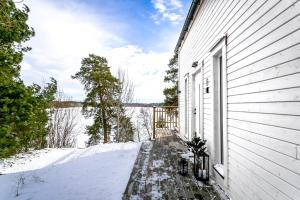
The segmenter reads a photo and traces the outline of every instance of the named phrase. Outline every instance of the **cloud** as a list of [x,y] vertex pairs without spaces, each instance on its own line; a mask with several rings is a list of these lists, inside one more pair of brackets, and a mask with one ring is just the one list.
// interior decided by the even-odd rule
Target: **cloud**
[[168,61],[172,54],[168,52],[162,53],[152,52],[154,51],[145,52],[137,46],[130,45],[122,47],[118,48],[114,48],[104,53],[104,54],[108,59],[109,65],[112,66],[112,70],[115,74],[118,68],[126,69],[124,70],[127,71],[130,80],[134,82],[135,88],[136,97],[137,101],[146,102],[158,102],[162,101],[163,97],[162,90],[166,85],[163,81],[163,79]]
[[158,12],[151,16],[155,21],[156,24],[158,24],[162,21],[164,21],[166,20],[171,22],[172,23],[176,24],[184,19],[184,15],[183,6],[182,2],[179,0],[153,0],[151,1],[154,6],[154,7],[156,10]]
[[[26,84],[38,83],[41,84],[53,77],[58,80],[59,87],[63,89],[67,96],[72,97],[76,100],[83,100],[85,96],[82,85],[76,80],[71,79],[71,75],[75,74],[79,70],[81,61],[85,57],[92,53],[106,57],[115,74],[118,68],[124,68],[128,72],[128,76],[135,85],[135,98],[141,102],[161,102],[163,99],[162,91],[164,87],[163,78],[171,52],[163,52],[145,51],[141,48],[124,39],[123,35],[126,34],[126,25],[111,21],[102,16],[92,12],[86,6],[73,4],[67,7],[58,6],[52,1],[32,1],[26,1],[26,3],[31,9],[29,23],[36,30],[36,36],[31,39],[28,45],[32,47],[32,51],[26,54],[23,61],[21,74]],[[114,27],[118,27],[118,31],[112,31]]]

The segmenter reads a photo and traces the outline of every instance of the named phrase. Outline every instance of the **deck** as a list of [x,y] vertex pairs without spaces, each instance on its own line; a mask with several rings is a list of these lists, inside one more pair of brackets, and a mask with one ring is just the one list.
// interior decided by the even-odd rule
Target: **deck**
[[212,186],[204,184],[196,180],[192,175],[192,169],[190,164],[189,175],[187,176],[182,176],[178,174],[178,160],[181,154],[187,152],[187,148],[184,144],[184,142],[168,129],[158,129],[156,133],[156,140],[144,142],[142,145],[134,166],[131,176],[123,196],[123,200],[158,199],[193,199],[216,200],[220,199],[219,195],[214,190]]

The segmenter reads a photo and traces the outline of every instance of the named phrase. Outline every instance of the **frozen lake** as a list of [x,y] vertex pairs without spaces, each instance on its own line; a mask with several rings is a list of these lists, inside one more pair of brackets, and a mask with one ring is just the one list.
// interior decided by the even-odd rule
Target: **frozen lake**
[[[149,139],[149,134],[153,133],[152,132],[152,116],[153,108],[151,107],[126,107],[126,112],[128,116],[130,116],[135,129],[135,133],[134,140],[137,141],[143,141]],[[63,109],[67,109],[72,110],[72,114],[74,117],[75,124],[76,124],[72,133],[76,141],[75,147],[80,148],[85,148],[85,144],[88,140],[88,136],[86,133],[86,128],[84,128],[88,125],[91,125],[93,122],[93,118],[86,118],[82,115],[81,108],[82,107],[73,107],[69,108],[60,108]],[[113,134],[112,132],[111,139],[112,141]]]

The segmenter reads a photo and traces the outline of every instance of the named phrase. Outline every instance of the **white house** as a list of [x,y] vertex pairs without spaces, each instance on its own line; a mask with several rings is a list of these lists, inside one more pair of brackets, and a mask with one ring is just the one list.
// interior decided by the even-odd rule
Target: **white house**
[[273,199],[300,200],[300,4],[299,0],[193,0],[176,48],[178,54],[179,74],[179,100],[180,122],[180,136],[188,141],[196,134],[207,140],[208,148],[211,160],[211,176],[228,194],[232,200],[258,199],[269,200]]

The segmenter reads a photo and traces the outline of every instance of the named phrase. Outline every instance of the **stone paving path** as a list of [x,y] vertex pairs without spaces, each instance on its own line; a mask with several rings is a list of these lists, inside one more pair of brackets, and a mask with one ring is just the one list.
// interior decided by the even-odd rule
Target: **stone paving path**
[[123,195],[123,200],[158,199],[168,199],[172,200],[183,199],[218,200],[220,200],[219,195],[214,191],[212,186],[203,184],[195,179],[192,175],[192,169],[190,167],[188,176],[182,176],[178,174],[178,159],[180,158],[180,154],[187,152],[187,149],[183,142],[174,134],[167,130],[158,131],[158,132],[156,141],[144,142],[142,145],[136,161],[130,178],[126,189]]

